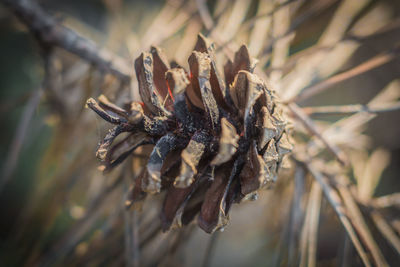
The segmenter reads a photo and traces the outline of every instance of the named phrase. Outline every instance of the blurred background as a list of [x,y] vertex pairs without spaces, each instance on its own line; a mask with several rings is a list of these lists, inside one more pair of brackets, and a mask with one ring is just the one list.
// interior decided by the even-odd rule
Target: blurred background
[[[126,193],[137,170],[126,170],[139,167],[126,164],[106,174],[101,173],[95,154],[98,143],[108,131],[109,125],[85,108],[86,99],[104,94],[118,105],[139,98],[133,67],[133,60],[152,45],[163,47],[168,57],[185,67],[199,32],[215,40],[221,67],[241,44],[247,44],[252,55],[260,60],[257,71],[277,84],[277,93],[287,85],[290,75],[301,75],[293,71],[314,60],[310,57],[324,49],[330,50],[318,64],[318,75],[313,72],[307,84],[297,83],[300,89],[363,65],[357,74],[332,84],[329,90],[297,103],[302,107],[333,105],[366,104],[386,87],[400,93],[400,59],[397,54],[400,37],[400,0],[364,0],[356,1],[334,0],[264,1],[260,0],[210,1],[56,0],[36,1],[47,15],[96,44],[99,50],[115,55],[125,75],[132,75],[132,81],[124,82],[104,68],[60,47],[41,43],[25,24],[19,20],[14,11],[0,1],[0,172],[0,266],[276,266],[299,265],[289,259],[298,257],[292,246],[301,241],[301,225],[294,226],[296,243],[290,241],[288,223],[294,203],[294,171],[290,169],[282,173],[275,187],[260,194],[257,201],[244,202],[232,208],[229,225],[222,231],[210,236],[194,225],[164,233],[160,233],[158,217],[161,195],[147,198],[140,210],[125,210],[124,205]],[[367,165],[354,164],[350,177],[357,181],[356,168],[379,168],[373,194],[375,198],[400,192],[400,115],[398,111],[380,113],[362,128],[361,144],[348,154],[352,161],[362,162]],[[316,253],[317,266],[362,266],[361,261],[347,239],[345,231],[331,206],[324,197],[321,202]],[[400,260],[399,252],[367,221],[373,235],[389,265],[395,266]],[[382,210],[396,234],[400,234],[399,195],[396,206]],[[348,115],[315,114],[311,117],[322,126],[329,125]],[[392,57],[370,67],[361,64],[389,51]],[[306,209],[306,195],[298,202],[298,209]],[[305,191],[310,192],[311,177],[307,177]],[[278,56],[283,46],[285,60],[281,63]],[[284,91],[288,97],[298,90]]]

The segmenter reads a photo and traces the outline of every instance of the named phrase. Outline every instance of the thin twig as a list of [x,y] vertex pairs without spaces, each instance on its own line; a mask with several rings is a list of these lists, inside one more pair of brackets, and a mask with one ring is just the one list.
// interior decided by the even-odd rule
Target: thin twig
[[38,88],[32,95],[27,103],[21,118],[17,127],[15,136],[10,146],[8,154],[1,174],[0,183],[0,192],[10,179],[17,165],[18,160],[21,149],[26,137],[30,123],[34,115],[34,113],[39,103],[42,96],[43,92],[42,88]]
[[216,243],[220,233],[219,230],[211,235],[208,245],[205,252],[202,265],[203,267],[207,267],[210,266],[211,261],[216,245]]
[[374,240],[364,219],[361,212],[358,207],[350,191],[347,186],[348,182],[347,177],[343,176],[340,176],[340,183],[338,183],[338,189],[344,201],[344,203],[348,211],[348,215],[352,223],[367,247],[370,251],[375,262],[379,266],[388,266],[388,265],[383,255],[378,246]]
[[294,179],[295,184],[294,195],[292,202],[291,219],[291,224],[289,236],[289,248],[288,257],[289,265],[294,265],[295,259],[295,253],[297,245],[302,219],[303,221],[303,216],[302,201],[305,189],[305,168],[297,163],[296,167]]
[[321,188],[315,180],[311,188],[310,197],[310,217],[308,235],[308,267],[316,267],[317,251],[317,240],[319,220],[320,215],[320,211],[322,192]]
[[399,55],[395,51],[390,53],[385,53],[374,57],[354,67],[347,71],[340,73],[322,81],[307,88],[306,88],[299,94],[295,97],[286,102],[297,102],[305,100],[315,95],[320,93],[333,86],[339,83],[354,77],[362,74],[366,72],[379,67],[395,59]]
[[352,252],[353,246],[352,248],[350,240],[348,236],[348,235],[345,234],[343,242],[343,246],[342,255],[340,262],[341,263],[341,267],[346,267],[351,266],[350,263],[350,259]]
[[370,213],[371,217],[378,229],[381,233],[387,240],[397,252],[400,256],[400,240],[399,238],[393,230],[392,228],[386,221],[379,211],[373,209]]
[[304,163],[306,167],[314,178],[318,181],[327,199],[337,214],[341,222],[349,236],[365,266],[371,266],[371,264],[366,253],[359,240],[351,224],[347,215],[346,216],[346,211],[341,199],[337,192],[332,188],[328,182],[326,177],[325,177],[319,172],[317,170],[311,163],[305,162]]
[[[273,9],[270,11],[266,13],[258,15],[253,18],[249,20],[244,22],[241,26],[242,28],[247,29],[251,29],[259,18],[262,18],[270,16],[282,8],[293,2],[298,1],[296,0],[288,0],[278,5]],[[215,40],[218,44],[216,51],[218,51],[222,50],[231,44],[236,36],[232,35],[229,39],[222,42],[220,42],[217,40]],[[287,36],[283,36],[282,38],[286,37]]]
[[12,109],[13,111],[13,109],[23,105],[32,97],[32,93],[34,92],[28,91],[24,93],[15,98],[8,100],[10,101],[5,102],[4,101],[0,107],[0,118],[3,118],[7,116]]
[[[125,245],[125,254],[126,266],[132,267],[136,267],[140,266],[139,242],[138,219],[137,212],[132,209],[125,209],[124,214],[124,223],[125,229],[124,233]],[[124,171],[124,175],[125,185],[124,183],[125,194],[129,192],[128,188],[132,182],[132,177],[134,176],[133,171],[132,161],[127,164],[127,165]],[[126,201],[126,197],[124,197],[123,200]]]
[[210,13],[207,7],[206,1],[204,0],[196,0],[196,2],[200,17],[204,25],[209,32],[214,26],[214,22]]
[[242,26],[243,28],[247,29],[251,29],[258,20],[262,18],[268,17],[272,15],[277,11],[282,8],[283,8],[292,3],[297,1],[299,0],[287,0],[285,1],[280,3],[272,10],[268,12],[261,14],[259,14],[244,22]]
[[[87,213],[78,221],[65,233],[54,243],[51,250],[47,254],[43,255],[40,261],[41,266],[49,266],[53,264],[56,260],[61,259],[66,256],[83,237],[93,226],[95,221],[97,220],[104,210],[109,200],[118,188],[122,180],[122,175],[120,175],[113,183],[106,187],[97,195],[96,199],[92,201],[92,204],[88,206]],[[118,209],[124,205],[117,205]]]
[[25,0],[0,0],[12,10],[15,14],[34,34],[42,44],[53,46],[57,46],[62,48],[97,66],[101,70],[111,73],[121,80],[121,82],[128,83],[131,79],[130,75],[131,71],[129,65],[122,59],[117,57],[107,50],[99,49],[94,42],[81,36],[74,31],[61,24],[39,6],[35,1]]
[[[311,207],[312,203],[311,199],[311,195],[310,194],[308,201],[306,209],[306,216],[304,220],[300,239],[300,257],[299,266],[301,267],[305,267],[307,262],[308,248],[308,244],[307,246],[308,240],[308,235],[310,225]],[[313,182],[317,183],[316,181]]]
[[347,163],[347,159],[344,153],[336,146],[328,141],[321,133],[317,128],[313,121],[294,103],[290,103],[288,106],[290,110],[291,110],[293,114],[309,131],[319,139],[322,141],[322,142],[327,148],[336,158],[342,165],[346,165]]
[[[146,225],[147,230],[149,227],[150,229],[146,235],[142,234],[140,235],[145,237],[142,238],[139,243],[139,248],[140,250],[150,242],[154,238],[161,232],[161,224],[157,217],[155,218],[150,226]],[[143,231],[139,231],[139,232],[143,233]]]
[[385,208],[393,206],[397,206],[400,207],[400,193],[395,193],[387,195],[380,197],[372,199],[374,207]]
[[382,104],[378,106],[376,105],[373,106],[369,105],[356,104],[352,105],[330,106],[308,107],[304,107],[303,110],[306,114],[314,114],[312,115],[319,114],[344,114],[361,112],[376,113],[380,113],[393,111],[400,110],[400,102],[395,102],[397,103]]

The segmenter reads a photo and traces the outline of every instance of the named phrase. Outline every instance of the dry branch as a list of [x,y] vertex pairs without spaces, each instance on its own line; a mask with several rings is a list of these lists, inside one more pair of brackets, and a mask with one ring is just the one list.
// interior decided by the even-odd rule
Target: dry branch
[[336,190],[332,188],[328,181],[326,177],[322,174],[310,163],[304,162],[305,166],[311,174],[320,185],[323,191],[326,198],[329,202],[337,214],[343,226],[346,230],[353,244],[357,251],[365,266],[372,266],[365,251],[361,244],[361,243],[351,223],[347,214],[347,210],[346,210],[342,200]]
[[32,95],[26,105],[24,112],[20,121],[17,128],[15,136],[10,146],[9,153],[3,169],[1,174],[0,185],[0,191],[2,190],[4,185],[10,180],[14,171],[17,166],[19,156],[21,149],[26,137],[29,127],[34,115],[35,110],[39,104],[41,97],[43,93],[42,88],[38,88]]
[[289,102],[297,102],[305,100],[315,95],[320,93],[333,86],[339,83],[359,75],[366,73],[366,72],[379,67],[395,59],[399,55],[397,51],[391,52],[378,55],[369,60],[362,63],[347,71],[340,73],[318,83],[309,87],[304,89],[300,94],[288,101]]
[[327,106],[313,107],[306,107],[302,110],[307,114],[342,114],[362,112],[376,113],[380,113],[393,111],[400,110],[400,101],[395,103],[385,104],[371,106],[371,105],[354,104],[354,105]]
[[379,247],[374,240],[370,231],[365,221],[361,212],[348,188],[349,181],[346,176],[338,177],[340,180],[338,184],[338,188],[339,192],[343,199],[345,206],[349,212],[348,211],[349,220],[353,223],[354,227],[359,234],[367,248],[369,249],[375,262],[377,266],[388,266],[388,265]]
[[400,193],[392,193],[394,194],[387,195],[373,199],[373,205],[378,208],[385,208],[393,206],[397,206],[400,207]]
[[105,49],[101,49],[92,41],[81,36],[71,29],[64,26],[46,12],[37,4],[33,1],[27,0],[1,0],[4,4],[10,8],[13,12],[33,33],[40,43],[46,46],[55,46],[60,47],[68,51],[93,64],[101,70],[108,72],[114,75],[123,82],[126,83],[130,82],[131,76],[130,68],[126,62]]
[[345,165],[348,163],[346,155],[336,146],[327,140],[317,128],[315,124],[295,103],[292,103],[288,105],[288,106],[292,113],[296,118],[299,122],[300,122],[314,135],[319,139],[322,141],[322,142],[326,147],[336,158],[341,164]]
[[382,215],[376,210],[372,210],[370,213],[371,217],[378,229],[381,233],[397,252],[399,256],[400,254],[400,240],[390,225],[386,221]]
[[318,183],[314,181],[311,189],[310,196],[310,217],[308,235],[308,267],[315,267],[317,264],[317,253],[318,227],[320,214],[321,202],[322,192],[321,188]]

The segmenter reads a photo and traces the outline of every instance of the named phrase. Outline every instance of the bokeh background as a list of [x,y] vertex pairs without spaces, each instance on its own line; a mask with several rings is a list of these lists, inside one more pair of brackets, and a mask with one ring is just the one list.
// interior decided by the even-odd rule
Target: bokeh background
[[[285,236],[285,227],[293,197],[293,171],[286,171],[272,190],[260,193],[258,200],[235,205],[230,215],[230,223],[223,231],[211,236],[192,225],[183,230],[163,234],[157,230],[157,212],[160,208],[160,197],[152,197],[143,204],[141,211],[124,210],[125,195],[132,180],[123,166],[108,174],[101,174],[94,154],[98,143],[109,127],[85,107],[86,98],[103,93],[119,104],[132,99],[138,99],[137,85],[134,77],[131,86],[121,85],[116,78],[61,48],[43,48],[23,23],[22,24],[0,0],[0,167],[1,172],[0,203],[0,266],[122,266],[128,263],[144,266],[200,266],[207,262],[211,266],[262,266],[287,265],[290,248]],[[220,44],[229,41],[234,45],[247,44],[254,56],[260,58],[259,71],[269,75],[273,72],[269,56],[278,36],[267,27],[268,1],[178,1],[88,0],[40,0],[39,5],[60,22],[104,48],[125,59],[133,76],[133,60],[153,44],[163,47],[169,59],[174,59],[183,66],[187,66],[187,59],[195,43],[198,31],[213,36]],[[395,47],[400,42],[400,0],[363,0],[362,7],[348,19],[343,39],[358,42],[345,62],[334,73],[343,72]],[[337,84],[325,92],[300,103],[300,106],[315,106],[366,103],[379,92],[389,85],[400,88],[400,59],[397,52],[396,57],[388,62]],[[386,152],[377,156],[387,158],[384,170],[374,193],[375,197],[400,192],[400,111],[380,113],[364,130],[367,144],[363,155],[367,155],[379,148]],[[314,46],[323,34],[339,8],[346,1],[332,0],[317,1],[307,0],[288,4],[290,50],[290,59],[314,51],[306,49]],[[319,227],[317,258],[319,266],[337,266],[341,263],[346,234],[330,205],[323,198]],[[389,263],[394,265],[400,261],[399,254],[381,237],[377,241]],[[201,16],[199,2],[205,4],[212,16],[214,25],[208,25]],[[328,124],[338,120],[341,116],[316,115],[312,118]],[[391,212],[388,218],[399,226],[400,218],[398,209]],[[350,266],[362,264],[352,249]],[[275,21],[274,27],[281,25]]]

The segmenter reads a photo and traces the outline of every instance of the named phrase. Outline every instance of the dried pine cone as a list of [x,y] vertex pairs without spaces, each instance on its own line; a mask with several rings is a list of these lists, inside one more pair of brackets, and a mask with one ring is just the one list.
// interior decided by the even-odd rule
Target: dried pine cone
[[[162,226],[165,231],[173,225],[178,226],[188,224],[198,213],[198,225],[209,234],[227,223],[230,204],[240,202],[244,197],[253,195],[259,189],[275,181],[283,156],[291,151],[291,145],[288,140],[286,122],[282,114],[282,106],[278,103],[275,95],[257,75],[253,74],[256,61],[250,57],[246,46],[242,46],[236,54],[233,62],[228,61],[224,68],[225,82],[218,72],[214,59],[213,44],[200,34],[197,43],[189,59],[190,74],[180,67],[172,68],[159,48],[151,47],[151,53],[143,53],[135,60],[135,68],[139,86],[139,90],[143,103],[133,102],[127,108],[123,109],[111,103],[103,96],[99,97],[99,104],[93,98],[87,101],[88,106],[108,122],[116,125],[106,136],[99,146],[97,156],[103,162],[105,170],[109,170],[120,163],[139,146],[150,144],[154,146],[149,156],[147,166],[136,179],[129,198],[130,203],[142,200],[147,193],[158,193],[162,190],[167,191],[161,214]],[[129,132],[128,137],[113,145],[113,140],[122,132]]]

